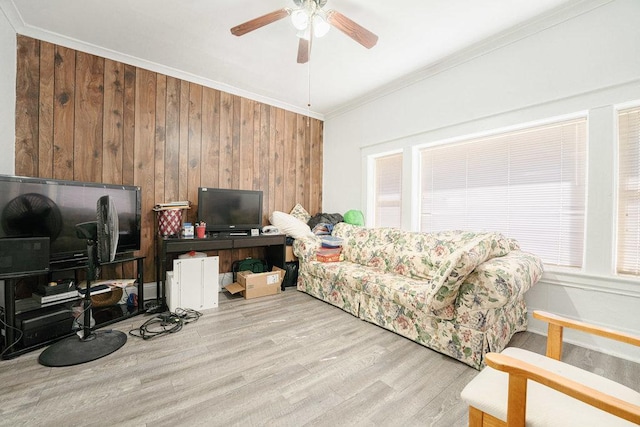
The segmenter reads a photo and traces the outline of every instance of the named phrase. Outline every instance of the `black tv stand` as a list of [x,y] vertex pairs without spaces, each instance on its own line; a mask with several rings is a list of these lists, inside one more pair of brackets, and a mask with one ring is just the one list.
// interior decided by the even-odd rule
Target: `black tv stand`
[[231,231],[227,232],[221,232],[219,233],[219,237],[224,237],[222,238],[229,237],[244,236],[248,236],[249,234],[249,232],[245,231]]
[[[49,270],[0,274],[0,280],[4,280],[4,301],[0,301],[0,306],[4,306],[4,318],[0,315],[0,320],[4,320],[4,344],[0,335],[0,351],[2,359],[9,359],[33,350],[38,349],[75,334],[67,325],[53,317],[45,318],[49,310],[58,307],[63,307],[72,302],[80,300],[80,296],[53,302],[44,305],[34,302],[31,297],[24,298],[17,300],[16,287],[21,280],[28,277],[36,277],[38,282],[50,282],[53,275],[59,275],[65,272],[72,274],[76,283],[86,275],[78,272],[88,269],[87,263],[77,259],[66,262],[51,262]],[[109,307],[102,308],[105,313],[114,314],[95,321],[97,329],[125,319],[132,316],[144,313],[144,280],[143,257],[129,253],[120,255],[115,261],[100,264],[101,267],[108,266],[118,266],[125,263],[133,263],[132,268],[137,285],[138,306],[130,309],[126,304],[116,304],[112,306],[121,309],[122,315],[117,315],[118,309],[111,311]],[[25,333],[18,323],[18,318],[23,317],[27,318],[36,317],[41,315],[45,317],[37,332],[33,332],[32,337],[25,337]],[[16,300],[20,302],[17,308]]]

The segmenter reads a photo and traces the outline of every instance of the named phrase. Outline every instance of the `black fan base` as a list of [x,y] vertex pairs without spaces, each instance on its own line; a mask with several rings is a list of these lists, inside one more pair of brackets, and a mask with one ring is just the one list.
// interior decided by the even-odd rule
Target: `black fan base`
[[66,338],[51,345],[41,353],[38,360],[41,365],[52,367],[70,366],[84,363],[98,359],[114,352],[123,346],[127,340],[127,335],[120,331],[108,330],[106,331],[98,331],[92,332],[91,337],[87,340],[83,340],[76,335]]

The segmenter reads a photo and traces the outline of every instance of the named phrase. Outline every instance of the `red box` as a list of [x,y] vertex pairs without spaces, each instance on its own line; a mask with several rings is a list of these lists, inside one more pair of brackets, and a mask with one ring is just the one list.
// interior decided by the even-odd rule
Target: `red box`
[[342,247],[336,248],[321,248],[317,250],[316,255],[316,260],[320,262],[336,262],[341,261],[341,255]]
[[169,209],[160,211],[158,215],[158,221],[159,231],[161,235],[165,237],[168,236],[179,235],[181,230],[182,222],[182,209]]

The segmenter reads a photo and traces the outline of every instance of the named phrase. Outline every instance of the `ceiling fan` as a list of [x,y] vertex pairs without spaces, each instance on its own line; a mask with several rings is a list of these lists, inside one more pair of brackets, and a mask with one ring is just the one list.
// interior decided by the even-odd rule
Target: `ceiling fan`
[[323,8],[328,0],[293,0],[297,7],[295,9],[287,8],[279,9],[231,28],[231,33],[237,36],[241,36],[245,34],[289,16],[294,26],[298,31],[299,42],[297,63],[308,63],[312,37],[321,37],[333,26],[366,48],[371,49],[377,42],[378,36],[358,24],[338,11],[332,10],[325,11]]

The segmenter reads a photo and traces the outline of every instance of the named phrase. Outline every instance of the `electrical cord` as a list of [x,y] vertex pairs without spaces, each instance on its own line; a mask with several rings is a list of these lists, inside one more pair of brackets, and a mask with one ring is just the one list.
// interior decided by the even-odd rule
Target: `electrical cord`
[[181,330],[184,325],[197,321],[203,314],[193,309],[187,309],[177,308],[175,312],[166,312],[158,314],[149,319],[136,329],[131,329],[129,332],[130,335],[147,340],[158,336],[177,332]]
[[4,356],[10,349],[21,341],[23,336],[23,332],[21,329],[8,325],[4,320],[4,310],[0,308],[0,322],[4,327],[5,331],[5,335],[4,339],[6,345],[6,331],[8,327],[14,330],[18,333],[18,336],[15,338],[13,343],[5,348],[3,350],[0,354],[0,358],[3,358]]

